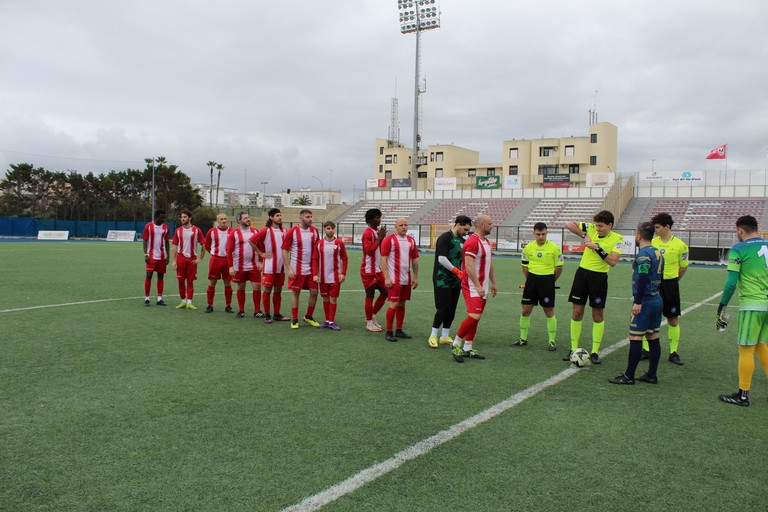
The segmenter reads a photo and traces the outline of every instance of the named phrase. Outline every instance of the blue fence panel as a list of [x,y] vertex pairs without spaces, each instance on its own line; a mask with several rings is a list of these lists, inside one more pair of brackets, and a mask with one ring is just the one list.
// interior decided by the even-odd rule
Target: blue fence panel
[[36,219],[28,217],[0,217],[0,236],[27,237],[34,237],[37,233],[37,226]]

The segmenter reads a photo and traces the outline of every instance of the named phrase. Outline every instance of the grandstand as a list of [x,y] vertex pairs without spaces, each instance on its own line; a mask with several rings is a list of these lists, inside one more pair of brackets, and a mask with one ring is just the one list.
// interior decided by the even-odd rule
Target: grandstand
[[449,200],[437,201],[435,207],[418,221],[422,224],[452,224],[458,215],[464,215],[472,219],[481,213],[490,216],[494,223],[503,223],[515,210],[520,205],[521,201],[516,199],[465,200],[459,199],[451,199]]
[[377,208],[382,211],[382,223],[394,225],[396,219],[400,217],[408,218],[410,223],[410,218],[428,202],[424,200],[398,201],[387,201],[364,201],[355,206],[352,211],[336,221],[338,222],[360,224],[365,224],[365,214],[368,209]]
[[601,210],[603,206],[603,199],[541,199],[522,222],[521,225],[525,228],[531,228],[537,222],[543,222],[547,224],[548,228],[563,228],[568,221],[591,221],[594,214]]
[[742,199],[728,198],[672,198],[650,199],[634,198],[630,203],[626,216],[622,221],[622,225],[629,229],[644,220],[648,220],[658,213],[665,212],[670,214],[675,222],[674,228],[678,230],[699,231],[723,231],[732,232],[738,217],[749,214],[755,216],[763,227],[768,213],[765,199],[746,198]]

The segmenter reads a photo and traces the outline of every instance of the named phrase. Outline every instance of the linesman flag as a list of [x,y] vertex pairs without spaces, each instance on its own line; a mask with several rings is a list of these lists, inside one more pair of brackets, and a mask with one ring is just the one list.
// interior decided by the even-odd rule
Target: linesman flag
[[706,158],[707,159],[727,159],[727,144],[711,150]]

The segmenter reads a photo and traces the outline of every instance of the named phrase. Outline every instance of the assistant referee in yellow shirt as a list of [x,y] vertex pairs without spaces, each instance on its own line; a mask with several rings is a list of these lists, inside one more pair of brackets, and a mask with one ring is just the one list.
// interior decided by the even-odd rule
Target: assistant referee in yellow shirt
[[[680,329],[679,320],[681,304],[679,282],[687,270],[689,255],[689,248],[684,242],[672,234],[671,229],[674,223],[672,217],[667,213],[659,213],[651,219],[656,235],[652,241],[653,248],[658,248],[664,259],[664,273],[660,291],[663,302],[663,316],[667,319],[668,325],[669,349],[670,353],[668,360],[677,365],[684,365],[677,351],[680,339]],[[643,340],[643,359],[647,359],[648,351],[648,342]]]

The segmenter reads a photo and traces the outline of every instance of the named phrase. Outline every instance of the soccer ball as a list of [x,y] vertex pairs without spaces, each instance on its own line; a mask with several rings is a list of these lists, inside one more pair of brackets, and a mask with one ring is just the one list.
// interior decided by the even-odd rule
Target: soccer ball
[[583,348],[579,348],[571,352],[570,359],[571,363],[577,367],[581,368],[587,365],[590,360],[590,356],[588,352]]

